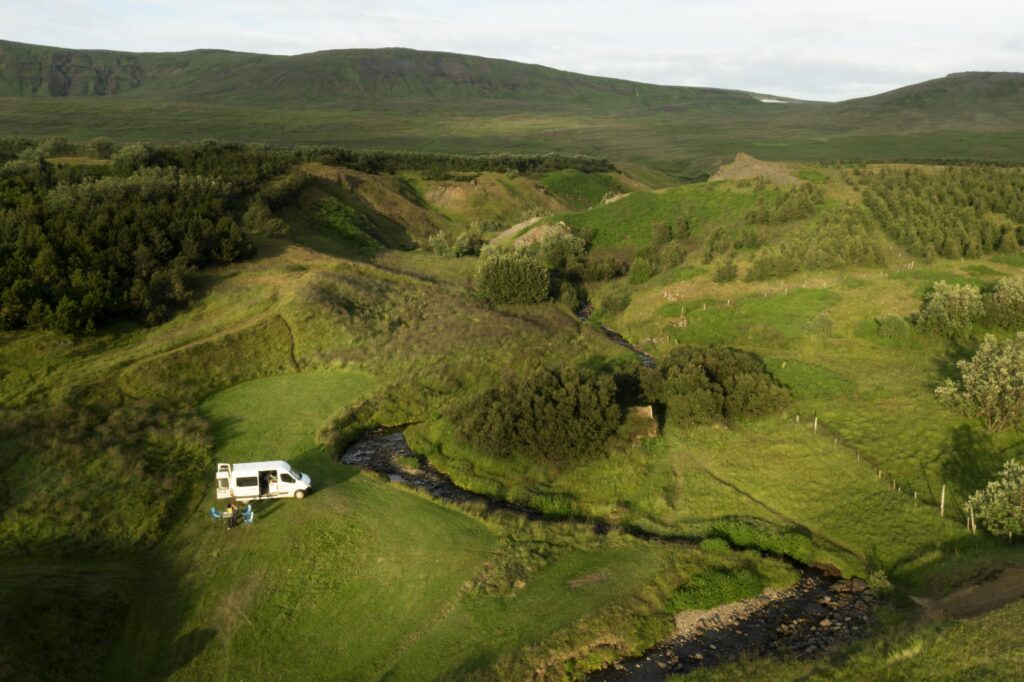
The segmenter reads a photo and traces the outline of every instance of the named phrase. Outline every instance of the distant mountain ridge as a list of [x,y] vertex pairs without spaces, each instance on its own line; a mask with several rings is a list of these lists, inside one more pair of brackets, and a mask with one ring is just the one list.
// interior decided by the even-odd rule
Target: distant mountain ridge
[[768,160],[815,161],[912,160],[974,160],[1024,163],[1024,74],[1012,72],[962,72],[874,95],[835,103],[802,101],[767,94],[715,88],[654,85],[568,72],[537,65],[465,55],[398,48],[332,50],[289,57],[213,50],[166,53],[135,53],[100,50],[75,50],[0,41],[0,135],[61,136],[79,140],[105,135],[117,141],[169,142],[209,138],[276,144],[339,144],[356,148],[481,153],[501,152],[589,154],[691,178],[704,177],[740,151]]
[[0,96],[46,95],[57,97],[96,95],[183,96],[198,98],[223,97],[239,99],[273,95],[286,101],[314,103],[353,97],[438,97],[553,98],[561,100],[626,99],[643,96],[666,102],[688,101],[699,97],[738,102],[759,98],[758,94],[726,89],[654,85],[574,73],[543,66],[475,56],[397,48],[329,50],[291,56],[282,56],[210,50],[164,53],[137,53],[96,50],[74,50],[0,41]]

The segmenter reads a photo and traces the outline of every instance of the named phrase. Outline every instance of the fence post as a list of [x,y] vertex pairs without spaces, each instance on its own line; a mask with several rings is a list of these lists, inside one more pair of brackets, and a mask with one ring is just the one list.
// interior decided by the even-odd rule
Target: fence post
[[940,503],[940,517],[944,517],[945,498],[946,492],[946,486],[944,483],[941,490]]

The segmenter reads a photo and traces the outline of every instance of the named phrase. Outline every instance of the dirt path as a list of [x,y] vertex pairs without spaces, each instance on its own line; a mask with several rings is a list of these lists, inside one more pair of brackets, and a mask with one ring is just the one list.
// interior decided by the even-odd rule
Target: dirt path
[[974,617],[996,609],[1024,597],[1024,568],[1007,568],[1000,572],[994,579],[960,588],[937,600],[916,600],[924,609],[927,617],[962,619]]
[[[821,656],[864,634],[872,618],[874,600],[861,580],[839,580],[820,571],[801,566],[802,578],[796,585],[781,591],[767,591],[759,597],[728,604],[706,611],[690,611],[676,614],[676,633],[639,657],[624,659],[590,676],[595,680],[661,680],[670,675],[737,660],[743,657],[783,654],[804,658]],[[421,490],[439,499],[480,505],[485,513],[498,510],[513,512],[541,522],[546,518],[537,511],[463,489],[409,447],[400,428],[371,430],[342,454],[339,462],[381,474],[392,482]],[[622,526],[621,531],[649,541],[695,544],[694,538],[667,538],[650,535]],[[596,532],[606,532],[609,526],[601,520],[577,519],[585,523],[593,523]]]

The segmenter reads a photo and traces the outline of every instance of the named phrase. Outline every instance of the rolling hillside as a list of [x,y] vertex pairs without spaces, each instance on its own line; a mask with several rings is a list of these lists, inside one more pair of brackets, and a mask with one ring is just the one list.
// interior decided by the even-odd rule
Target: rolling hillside
[[839,160],[965,159],[1010,162],[1024,161],[1024,75],[1016,73],[961,73],[866,98],[837,103],[807,102],[765,103],[756,93],[706,88],[658,86],[577,74],[497,59],[403,49],[335,50],[287,57],[206,50],[177,53],[125,53],[96,50],[70,50],[0,41],[0,135],[64,136],[77,141],[105,135],[116,140],[165,142],[208,138],[277,144],[341,144],[361,148],[442,150],[462,153],[555,151],[588,154],[645,166],[685,178],[701,177],[742,150],[770,160],[826,161]]

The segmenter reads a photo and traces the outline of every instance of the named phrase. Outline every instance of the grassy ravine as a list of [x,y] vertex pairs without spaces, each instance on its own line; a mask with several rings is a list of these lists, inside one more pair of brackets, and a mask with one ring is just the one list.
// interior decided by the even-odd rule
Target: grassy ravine
[[[604,641],[607,655],[623,644],[642,643],[665,625],[649,618],[684,577],[707,567],[758,569],[760,585],[785,581],[789,569],[752,557],[741,558],[612,536],[601,541],[567,525],[551,529],[498,519],[487,523],[331,461],[312,441],[313,428],[332,411],[372,389],[374,379],[351,371],[328,370],[254,380],[215,394],[202,405],[217,435],[216,459],[230,461],[282,456],[313,478],[317,492],[305,500],[256,504],[256,524],[231,531],[204,518],[213,495],[155,552],[143,583],[159,572],[165,582],[159,590],[141,590],[107,672],[113,678],[242,679],[436,679],[489,670],[517,676],[539,665],[559,668],[558,661],[593,642]],[[544,559],[525,557],[507,538],[526,533],[537,544],[558,544]]]

